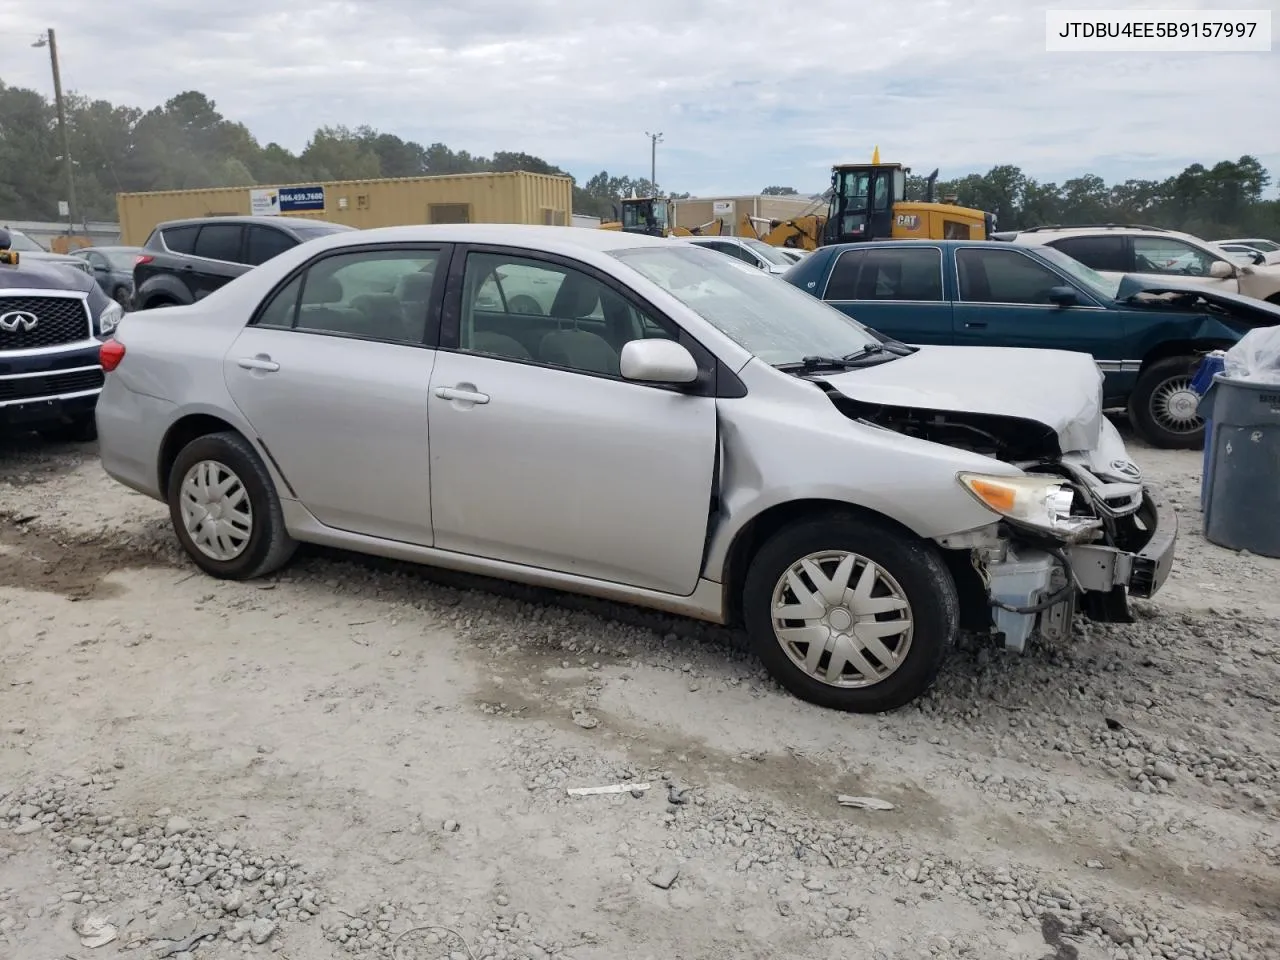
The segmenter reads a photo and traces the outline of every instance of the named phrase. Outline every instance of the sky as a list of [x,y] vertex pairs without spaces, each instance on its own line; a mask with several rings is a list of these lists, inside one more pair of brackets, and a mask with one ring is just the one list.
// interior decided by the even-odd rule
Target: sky
[[257,0],[134,0],[111,4],[93,0],[9,0],[0,4],[0,80],[53,95],[47,51],[29,46],[46,27],[55,27],[65,88],[96,99],[150,108],[187,89],[204,91],[227,118],[244,122],[262,144],[274,140],[298,152],[318,125],[367,125],[405,138],[485,154],[504,149],[535,154],[583,179],[605,168],[614,176],[648,177],[651,133],[661,133],[656,172],[663,188],[701,196],[750,194],[774,183],[813,193],[826,187],[832,163],[869,161],[873,149],[924,174],[939,167],[942,180],[1011,163],[1037,179],[1058,181],[1090,171],[1109,181],[1170,176],[1190,164],[1255,155],[1280,179],[1280,44],[1267,53],[1174,53],[1122,54],[1045,52],[1046,9],[1086,9],[1270,9],[1280,30],[1278,0],[1167,0],[1163,3],[1005,0],[650,0],[625,5],[605,0]]

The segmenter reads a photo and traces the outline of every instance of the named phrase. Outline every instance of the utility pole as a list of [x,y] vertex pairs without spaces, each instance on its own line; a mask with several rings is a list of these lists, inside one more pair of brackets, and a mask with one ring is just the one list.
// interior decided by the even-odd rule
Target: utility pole
[[656,145],[663,140],[663,135],[661,132],[655,133],[646,132],[646,136],[651,140],[651,188],[656,198],[658,191],[656,177]]
[[67,123],[57,51],[55,31],[49,27],[46,34],[32,45],[37,48],[48,46],[50,53],[57,117],[63,143],[63,159],[66,173],[69,231],[75,222],[78,214],[75,186],[74,164],[71,152],[71,143],[69,127]]

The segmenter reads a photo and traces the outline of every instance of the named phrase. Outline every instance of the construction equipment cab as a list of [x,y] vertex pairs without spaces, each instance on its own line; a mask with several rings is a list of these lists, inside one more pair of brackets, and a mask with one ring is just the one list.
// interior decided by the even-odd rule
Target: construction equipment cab
[[621,199],[621,213],[619,219],[608,223],[602,224],[602,228],[661,237],[665,237],[671,234],[672,210],[670,200],[662,198],[639,198],[633,197]]
[[846,164],[833,167],[829,208],[822,235],[822,245],[886,239],[987,239],[995,227],[993,215],[984,211],[932,201],[936,170],[927,179],[927,192],[924,201],[906,201],[906,182],[910,169],[896,163],[880,163],[878,147],[869,165]]

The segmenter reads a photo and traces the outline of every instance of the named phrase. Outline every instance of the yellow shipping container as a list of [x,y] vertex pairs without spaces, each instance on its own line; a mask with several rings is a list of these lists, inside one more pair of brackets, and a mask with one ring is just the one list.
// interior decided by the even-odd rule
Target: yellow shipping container
[[569,225],[572,217],[572,181],[570,177],[520,172],[510,172],[245,187],[232,187],[116,194],[122,244],[141,246],[157,223],[177,219],[222,215],[266,214],[303,217],[345,224],[363,229],[397,225],[464,222]]

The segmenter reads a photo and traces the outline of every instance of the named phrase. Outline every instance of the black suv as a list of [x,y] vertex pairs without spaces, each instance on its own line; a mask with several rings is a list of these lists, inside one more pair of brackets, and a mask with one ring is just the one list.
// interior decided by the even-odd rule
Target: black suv
[[133,274],[134,288],[132,307],[137,310],[193,303],[256,266],[301,243],[317,237],[355,229],[345,225],[299,218],[275,216],[218,216],[164,222],[154,228],[135,263]]
[[89,274],[10,250],[10,235],[0,227],[0,432],[38,431],[49,439],[87,441],[95,437],[95,406],[104,381],[99,353],[102,343],[114,332],[124,313],[120,305],[109,298]]

